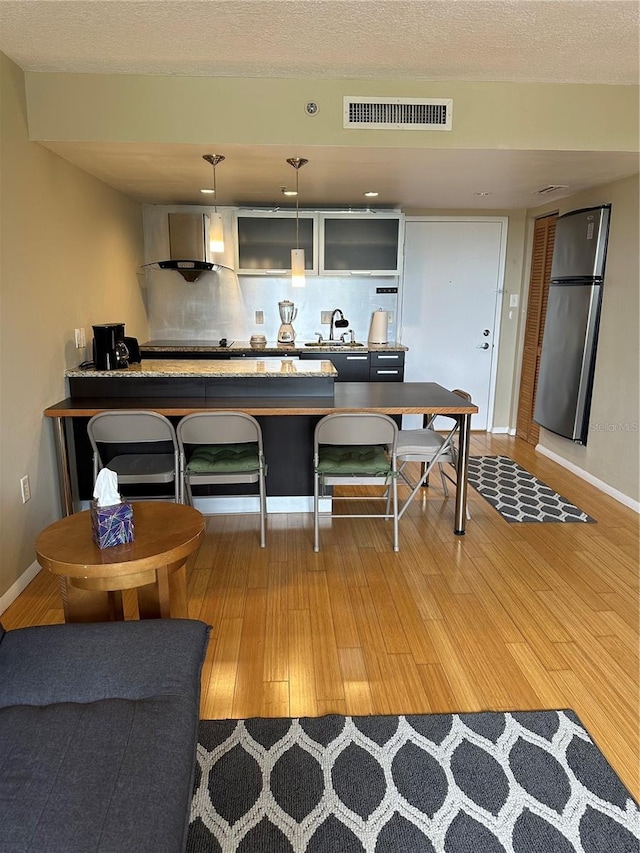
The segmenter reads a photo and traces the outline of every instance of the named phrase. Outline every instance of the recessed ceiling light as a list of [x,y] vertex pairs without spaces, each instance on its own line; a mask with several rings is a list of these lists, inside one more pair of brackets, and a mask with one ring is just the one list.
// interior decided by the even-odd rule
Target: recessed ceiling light
[[215,191],[213,189],[209,188],[202,188],[200,191],[201,193],[206,194],[214,194]]
[[365,198],[366,197],[376,197],[380,194],[376,191],[368,191],[364,193]]
[[490,196],[492,193],[488,191],[482,191],[480,192],[475,192],[474,195],[483,197]]

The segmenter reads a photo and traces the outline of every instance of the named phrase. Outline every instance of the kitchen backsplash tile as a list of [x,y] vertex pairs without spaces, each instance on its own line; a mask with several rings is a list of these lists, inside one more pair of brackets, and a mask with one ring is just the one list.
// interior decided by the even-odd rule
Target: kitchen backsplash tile
[[[341,308],[358,340],[366,340],[373,311],[379,308],[390,311],[394,321],[389,327],[390,340],[395,340],[395,324],[397,309],[397,294],[376,294],[376,286],[389,286],[389,278],[308,277],[306,288],[292,288],[289,278],[236,276],[233,272],[203,273],[195,283],[186,283],[175,271],[149,271],[148,288],[150,339],[211,340],[222,338],[248,340],[252,333],[264,333],[268,340],[275,340],[280,323],[277,302],[289,298],[299,309],[294,325],[299,340],[314,340],[316,331],[328,338],[329,326],[320,324],[321,312]],[[255,311],[263,311],[264,322],[261,326],[255,323]]]

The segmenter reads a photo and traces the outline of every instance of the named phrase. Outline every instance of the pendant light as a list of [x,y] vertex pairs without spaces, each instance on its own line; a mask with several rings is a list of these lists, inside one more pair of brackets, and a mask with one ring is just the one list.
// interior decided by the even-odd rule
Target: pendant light
[[305,251],[299,247],[299,169],[309,162],[303,158],[288,158],[286,162],[296,169],[296,248],[291,250],[291,259],[292,287],[305,287],[306,283],[305,272]]
[[203,155],[203,159],[210,163],[213,169],[214,212],[210,219],[210,252],[215,254],[224,252],[224,233],[222,216],[217,212],[217,206],[216,166],[226,158],[222,155]]

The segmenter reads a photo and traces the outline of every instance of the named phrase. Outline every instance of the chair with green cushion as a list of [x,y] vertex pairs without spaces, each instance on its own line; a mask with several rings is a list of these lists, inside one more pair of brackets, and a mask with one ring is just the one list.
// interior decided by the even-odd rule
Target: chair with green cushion
[[[393,519],[393,549],[399,551],[396,448],[398,428],[394,420],[385,415],[364,412],[358,413],[331,414],[321,419],[316,426],[314,436],[314,551],[319,551],[319,499],[325,496],[326,486],[345,485],[380,485],[384,493],[371,499],[385,501],[385,512],[364,514],[329,514],[330,518],[345,517]],[[332,501],[364,500],[360,497],[333,495]]]
[[264,458],[262,433],[259,423],[252,417],[243,413],[228,411],[189,414],[179,422],[177,429],[180,463],[180,479],[182,500],[189,505],[193,504],[192,486],[218,484],[259,483],[260,530],[260,546],[266,547],[266,490],[265,486],[266,466]]

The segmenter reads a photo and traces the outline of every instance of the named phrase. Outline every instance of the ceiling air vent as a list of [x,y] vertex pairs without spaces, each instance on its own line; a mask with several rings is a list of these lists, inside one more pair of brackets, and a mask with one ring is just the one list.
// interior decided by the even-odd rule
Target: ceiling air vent
[[534,192],[531,194],[543,195],[547,195],[555,192],[561,190],[567,189],[570,187],[567,185],[548,185]]
[[344,106],[344,128],[395,129],[420,130],[452,130],[452,111],[453,101],[449,99],[421,99],[377,97],[361,97],[345,96],[343,100]]

